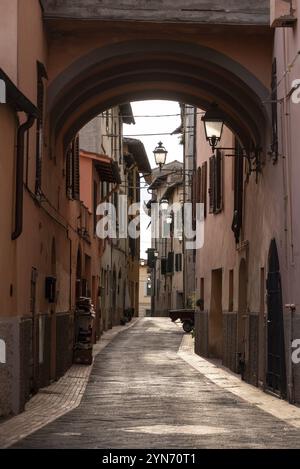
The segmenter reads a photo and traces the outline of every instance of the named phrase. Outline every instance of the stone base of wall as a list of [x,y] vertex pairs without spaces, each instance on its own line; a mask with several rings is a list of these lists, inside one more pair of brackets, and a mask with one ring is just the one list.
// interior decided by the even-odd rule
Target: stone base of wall
[[247,330],[248,334],[247,343],[248,345],[246,353],[245,373],[244,377],[246,382],[255,386],[258,386],[259,362],[259,315],[255,313],[250,313],[248,317],[248,325]]
[[[292,367],[293,375],[293,399],[294,403],[299,404],[300,404],[300,363],[293,363]],[[295,340],[299,340],[300,338],[300,313],[295,313],[294,315],[293,328],[293,341]],[[298,360],[300,357],[300,353],[298,353]],[[299,351],[299,344],[297,348]]]
[[64,375],[64,374],[72,364],[73,358],[74,331],[73,317],[70,313],[64,313],[60,314],[57,314],[56,321],[56,373],[58,378]]
[[237,350],[237,312],[224,312],[223,315],[223,365],[231,370],[237,374],[238,369]]
[[40,339],[40,345],[42,346],[42,350],[39,351],[38,381],[38,387],[40,388],[48,386],[50,383],[50,378],[51,356],[51,316],[45,315],[39,318],[40,323],[39,327],[39,331],[42,336]]
[[13,414],[17,414],[24,410],[25,403],[30,398],[30,384],[31,380],[33,363],[32,356],[32,322],[31,318],[25,318],[15,317],[13,318],[2,318],[0,321],[0,339],[5,343],[5,363],[0,363],[0,417],[5,417]]
[[[51,318],[47,315],[41,315],[36,317],[34,332],[31,318],[2,318],[0,322],[1,360],[6,362],[0,364],[0,417],[5,417],[22,412],[26,403],[34,392],[50,383],[51,343]],[[61,377],[72,364],[73,348],[73,317],[69,313],[57,314],[57,377]],[[36,338],[35,357],[33,357],[33,333]]]
[[209,357],[208,342],[208,311],[195,311],[195,353],[203,357]]
[[20,392],[20,411],[23,410],[26,403],[30,399],[32,381],[33,377],[33,365],[32,346],[33,348],[32,339],[32,318],[22,318],[19,323],[20,331],[20,342],[19,346],[20,356],[20,376],[19,380]]
[[1,361],[0,366],[0,417],[4,417],[9,415],[12,413],[18,413],[19,409],[19,387],[20,377],[19,373],[20,367],[20,342],[19,338],[20,334],[19,322],[19,318],[2,318],[0,322],[0,338],[2,345]]

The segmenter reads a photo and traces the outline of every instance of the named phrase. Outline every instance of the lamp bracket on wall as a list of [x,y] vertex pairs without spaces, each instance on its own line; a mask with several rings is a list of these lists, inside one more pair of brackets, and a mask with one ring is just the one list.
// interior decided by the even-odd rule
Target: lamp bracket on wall
[[258,182],[258,175],[261,171],[261,149],[257,147],[250,150],[250,151],[243,148],[236,152],[236,148],[226,147],[217,147],[216,150],[225,151],[231,151],[231,153],[224,156],[231,157],[237,157],[241,156],[246,159],[248,163],[247,174],[247,183],[252,173],[255,173],[256,177],[256,182]]

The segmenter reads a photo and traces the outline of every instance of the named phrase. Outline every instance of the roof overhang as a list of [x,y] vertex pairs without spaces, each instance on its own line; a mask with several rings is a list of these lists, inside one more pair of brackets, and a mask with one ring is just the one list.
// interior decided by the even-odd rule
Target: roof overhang
[[143,174],[147,182],[150,183],[151,179],[152,171],[144,145],[140,140],[132,138],[127,137],[123,139],[123,143],[127,146],[128,152],[133,158],[137,165],[139,172]]
[[131,105],[130,103],[124,103],[119,106],[120,110],[121,118],[122,116],[123,123],[130,125],[133,124],[134,126],[135,122],[135,121]]
[[181,186],[183,185],[183,181],[181,180],[182,181],[178,181],[172,184],[167,188],[165,192],[161,198],[164,199],[169,199],[169,198],[173,192],[176,188]]
[[6,103],[10,105],[14,108],[16,112],[23,112],[36,118],[38,118],[39,113],[35,105],[20,91],[0,67],[0,78],[5,84]]
[[149,186],[149,190],[153,190],[157,189],[163,185],[166,181],[168,176],[167,174],[159,176],[152,182],[153,183]]
[[87,158],[92,160],[99,175],[101,181],[103,182],[114,183],[120,185],[122,181],[120,175],[119,167],[117,162],[107,155],[105,155],[88,152],[81,150],[79,155],[84,158]]

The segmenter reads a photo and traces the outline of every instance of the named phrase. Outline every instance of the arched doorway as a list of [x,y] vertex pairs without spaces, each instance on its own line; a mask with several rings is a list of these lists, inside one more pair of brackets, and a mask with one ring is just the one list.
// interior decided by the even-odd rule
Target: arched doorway
[[267,297],[267,365],[266,384],[268,389],[281,397],[286,397],[287,388],[286,375],[285,350],[283,312],[282,291],[280,269],[277,246],[274,238],[270,246],[268,262]]
[[240,263],[239,270],[239,279],[238,302],[237,332],[237,337],[238,369],[242,376],[244,376],[246,355],[246,328],[247,306],[247,264],[245,259],[242,259]]

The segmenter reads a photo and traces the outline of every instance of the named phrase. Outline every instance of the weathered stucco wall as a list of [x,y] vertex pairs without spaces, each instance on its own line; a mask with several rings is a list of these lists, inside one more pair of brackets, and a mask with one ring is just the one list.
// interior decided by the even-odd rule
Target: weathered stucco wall
[[18,0],[2,0],[0,6],[0,66],[16,85],[18,81],[18,69],[17,65],[18,53]]

